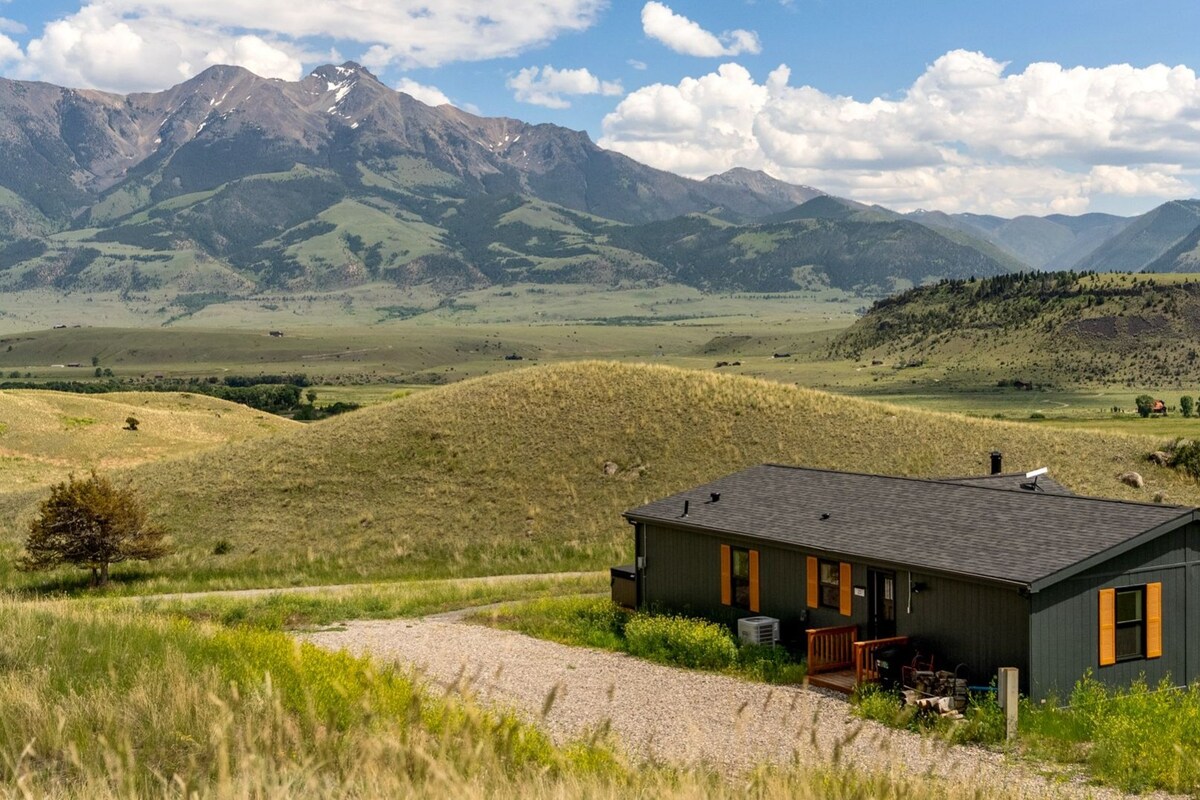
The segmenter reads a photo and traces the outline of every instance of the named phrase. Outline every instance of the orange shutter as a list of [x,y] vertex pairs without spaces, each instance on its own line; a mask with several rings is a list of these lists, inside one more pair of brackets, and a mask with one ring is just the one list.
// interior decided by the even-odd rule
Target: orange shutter
[[852,597],[853,593],[852,578],[852,569],[850,564],[842,561],[840,565],[839,585],[840,591],[840,613],[845,616],[851,616],[852,612]]
[[1146,658],[1158,658],[1162,656],[1162,610],[1161,605],[1162,583],[1148,583],[1146,587]]
[[817,608],[819,604],[819,591],[818,558],[810,556],[806,560],[807,596],[807,605],[811,608]]
[[1115,589],[1109,589],[1101,589],[1099,593],[1099,662],[1100,666],[1116,664],[1115,619]]
[[749,611],[756,612],[760,611],[759,590],[759,552],[756,550],[749,550]]
[[720,549],[721,603],[724,605],[731,605],[731,549],[729,545],[721,544]]

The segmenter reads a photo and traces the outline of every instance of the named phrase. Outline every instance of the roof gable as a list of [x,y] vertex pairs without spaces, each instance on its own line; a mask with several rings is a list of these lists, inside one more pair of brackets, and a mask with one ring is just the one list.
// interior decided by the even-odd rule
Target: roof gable
[[[998,480],[998,486],[839,472],[766,464],[750,468],[626,512],[630,519],[660,522],[778,542],[823,552],[1024,585],[1047,584],[1045,579],[1066,574],[1070,567],[1157,530],[1164,532],[1194,519],[1193,509],[1013,489]],[[682,516],[685,499],[690,506],[687,518]]]

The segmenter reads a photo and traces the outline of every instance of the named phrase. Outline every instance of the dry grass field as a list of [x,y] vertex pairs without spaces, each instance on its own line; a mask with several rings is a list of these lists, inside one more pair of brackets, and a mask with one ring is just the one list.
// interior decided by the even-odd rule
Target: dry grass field
[[[1162,444],[1157,437],[1069,430],[896,407],[760,380],[664,367],[587,362],[525,369],[441,387],[262,439],[231,443],[180,459],[140,466],[121,473],[143,492],[155,514],[173,531],[177,554],[149,568],[123,567],[131,592],[454,576],[602,568],[629,556],[631,538],[620,511],[748,465],[768,461],[890,474],[929,476],[983,473],[990,449],[1002,449],[1009,470],[1049,467],[1054,476],[1081,493],[1149,501],[1159,490],[1178,503],[1200,503],[1200,485],[1145,462],[1144,455]],[[12,552],[40,493],[23,493],[0,500],[4,547]],[[70,576],[31,578],[10,573],[0,578],[10,584],[71,587]],[[1149,485],[1137,491],[1116,481],[1118,472],[1141,470]]]
[[[299,426],[289,420],[240,405],[200,395],[169,393],[121,393],[86,395],[34,390],[8,390],[0,392],[0,493],[22,492],[63,479],[68,473],[94,469],[107,472],[185,455],[229,442],[256,439]],[[136,431],[126,429],[126,419],[132,416],[140,422]]]

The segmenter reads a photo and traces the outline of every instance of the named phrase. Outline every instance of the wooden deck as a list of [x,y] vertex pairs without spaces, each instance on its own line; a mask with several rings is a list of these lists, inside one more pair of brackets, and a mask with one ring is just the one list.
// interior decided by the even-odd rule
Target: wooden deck
[[808,641],[808,685],[826,688],[851,695],[857,685],[879,681],[876,659],[878,651],[887,646],[908,643],[908,637],[894,637],[857,641],[858,626],[842,626],[811,629],[807,629]]
[[856,685],[856,673],[854,669],[837,670],[815,674],[810,674],[807,679],[809,685],[834,690],[848,695],[852,693]]

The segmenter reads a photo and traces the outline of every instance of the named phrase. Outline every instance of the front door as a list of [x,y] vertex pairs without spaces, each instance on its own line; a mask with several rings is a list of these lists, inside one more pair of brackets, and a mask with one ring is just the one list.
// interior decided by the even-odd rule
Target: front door
[[895,573],[874,570],[870,570],[868,574],[869,637],[873,639],[889,638],[896,635],[896,616],[895,612],[896,586]]

